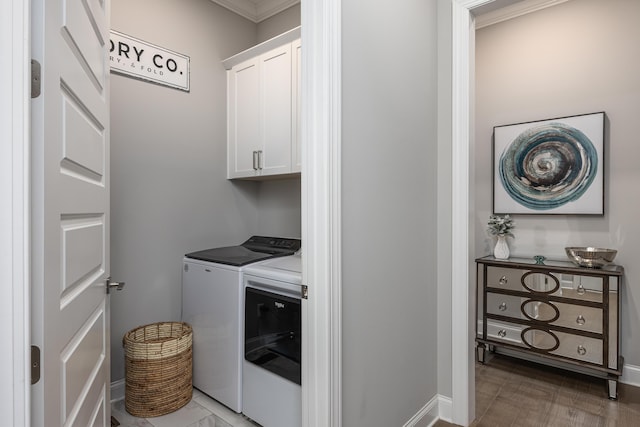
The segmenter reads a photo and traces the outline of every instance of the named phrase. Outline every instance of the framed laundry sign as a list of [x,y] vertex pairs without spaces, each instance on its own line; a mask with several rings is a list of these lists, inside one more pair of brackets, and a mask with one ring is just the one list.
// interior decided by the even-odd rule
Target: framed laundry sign
[[190,91],[189,80],[190,74],[189,70],[190,64],[190,57],[135,38],[117,31],[110,30],[110,48],[109,55],[111,71],[186,91]]
[[573,116],[494,127],[494,144],[493,211],[497,214],[565,214],[604,215],[604,130],[605,112],[598,112]]

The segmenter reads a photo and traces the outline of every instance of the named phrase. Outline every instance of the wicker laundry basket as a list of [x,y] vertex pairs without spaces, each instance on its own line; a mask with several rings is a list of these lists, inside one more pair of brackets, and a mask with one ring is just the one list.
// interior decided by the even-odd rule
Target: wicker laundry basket
[[154,417],[170,413],[186,405],[192,399],[192,328],[189,324],[181,322],[160,322],[138,327],[126,333],[123,339],[125,351],[125,409],[131,414],[138,417]]

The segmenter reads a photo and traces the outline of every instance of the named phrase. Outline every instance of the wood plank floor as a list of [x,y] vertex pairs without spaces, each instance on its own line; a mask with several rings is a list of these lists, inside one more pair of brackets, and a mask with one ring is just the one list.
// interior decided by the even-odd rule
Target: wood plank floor
[[[640,427],[640,388],[619,383],[618,388],[618,401],[608,400],[605,380],[540,365],[494,353],[486,365],[476,364],[476,418],[470,427],[530,426],[573,427]],[[439,420],[435,427],[444,427],[453,425]]]

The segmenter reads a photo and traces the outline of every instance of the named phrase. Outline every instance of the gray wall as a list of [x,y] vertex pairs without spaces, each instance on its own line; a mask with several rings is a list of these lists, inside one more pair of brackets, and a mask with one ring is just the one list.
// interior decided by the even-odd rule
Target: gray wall
[[[231,182],[226,179],[226,75],[220,61],[258,43],[257,25],[207,0],[112,0],[112,29],[189,56],[191,61],[190,93],[114,74],[111,80],[111,230],[111,272],[113,277],[127,282],[125,289],[111,297],[112,381],[124,378],[123,334],[147,322],[181,320],[181,258],[187,252],[212,247],[238,244],[252,234],[300,236],[300,179],[267,182]],[[284,30],[300,25],[298,20]]]
[[437,160],[439,166],[437,178],[438,186],[437,208],[438,246],[438,261],[437,276],[438,290],[437,294],[438,328],[437,350],[438,354],[438,393],[443,396],[452,397],[452,359],[451,355],[452,343],[452,263],[450,254],[452,249],[451,241],[452,231],[452,168],[444,166],[452,164],[453,151],[451,146],[452,136],[452,11],[451,0],[438,0],[437,5],[438,53],[438,124],[437,128],[439,145],[438,149]]
[[301,6],[299,2],[298,4],[291,7],[273,16],[258,23],[257,30],[257,41],[262,42],[274,37],[299,25],[301,20]]
[[640,31],[637,20],[640,15],[640,2],[633,0],[579,0],[566,3],[478,30],[476,48],[476,150],[475,249],[478,256],[490,253],[492,243],[485,233],[487,220],[491,210],[491,139],[493,126],[547,118],[602,111],[607,113],[605,151],[606,160],[605,217],[517,215],[515,237],[510,242],[512,254],[526,256],[541,254],[565,260],[564,247],[588,245],[615,248],[619,251],[615,262],[625,266],[626,286],[622,294],[622,331],[621,352],[627,364],[640,368],[640,329],[640,266],[636,264],[640,256],[640,225],[638,218],[637,198],[640,185],[640,146],[637,142],[637,126],[640,115],[640,58],[636,54]]
[[425,405],[437,392],[436,212],[436,176],[437,156],[436,3],[419,0],[402,1],[402,8],[392,3],[351,0],[342,2],[342,176],[343,356],[343,426],[402,426]]
[[[262,234],[300,238],[301,234],[301,186],[300,177],[282,180],[266,181],[259,183],[258,213],[258,228]],[[257,24],[257,34],[256,43],[260,43],[274,37],[300,25],[301,18],[300,13],[300,4],[297,4]]]

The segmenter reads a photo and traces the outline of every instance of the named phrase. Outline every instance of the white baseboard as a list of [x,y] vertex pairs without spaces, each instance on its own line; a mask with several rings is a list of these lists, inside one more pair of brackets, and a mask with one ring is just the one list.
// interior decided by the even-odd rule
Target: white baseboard
[[432,427],[438,420],[451,421],[452,417],[452,408],[451,399],[447,397],[439,395],[436,395],[426,404],[409,420],[405,423],[403,427]]
[[436,395],[425,405],[409,420],[405,423],[403,427],[428,427],[432,425],[439,419],[438,400],[438,396]]
[[111,389],[111,403],[119,401],[125,399],[125,379],[121,379],[111,383],[110,387]]
[[451,423],[453,418],[452,405],[452,399],[449,397],[438,395],[439,407],[439,419],[447,422]]
[[624,365],[623,368],[623,372],[619,382],[637,387],[640,387],[640,366],[630,365]]

